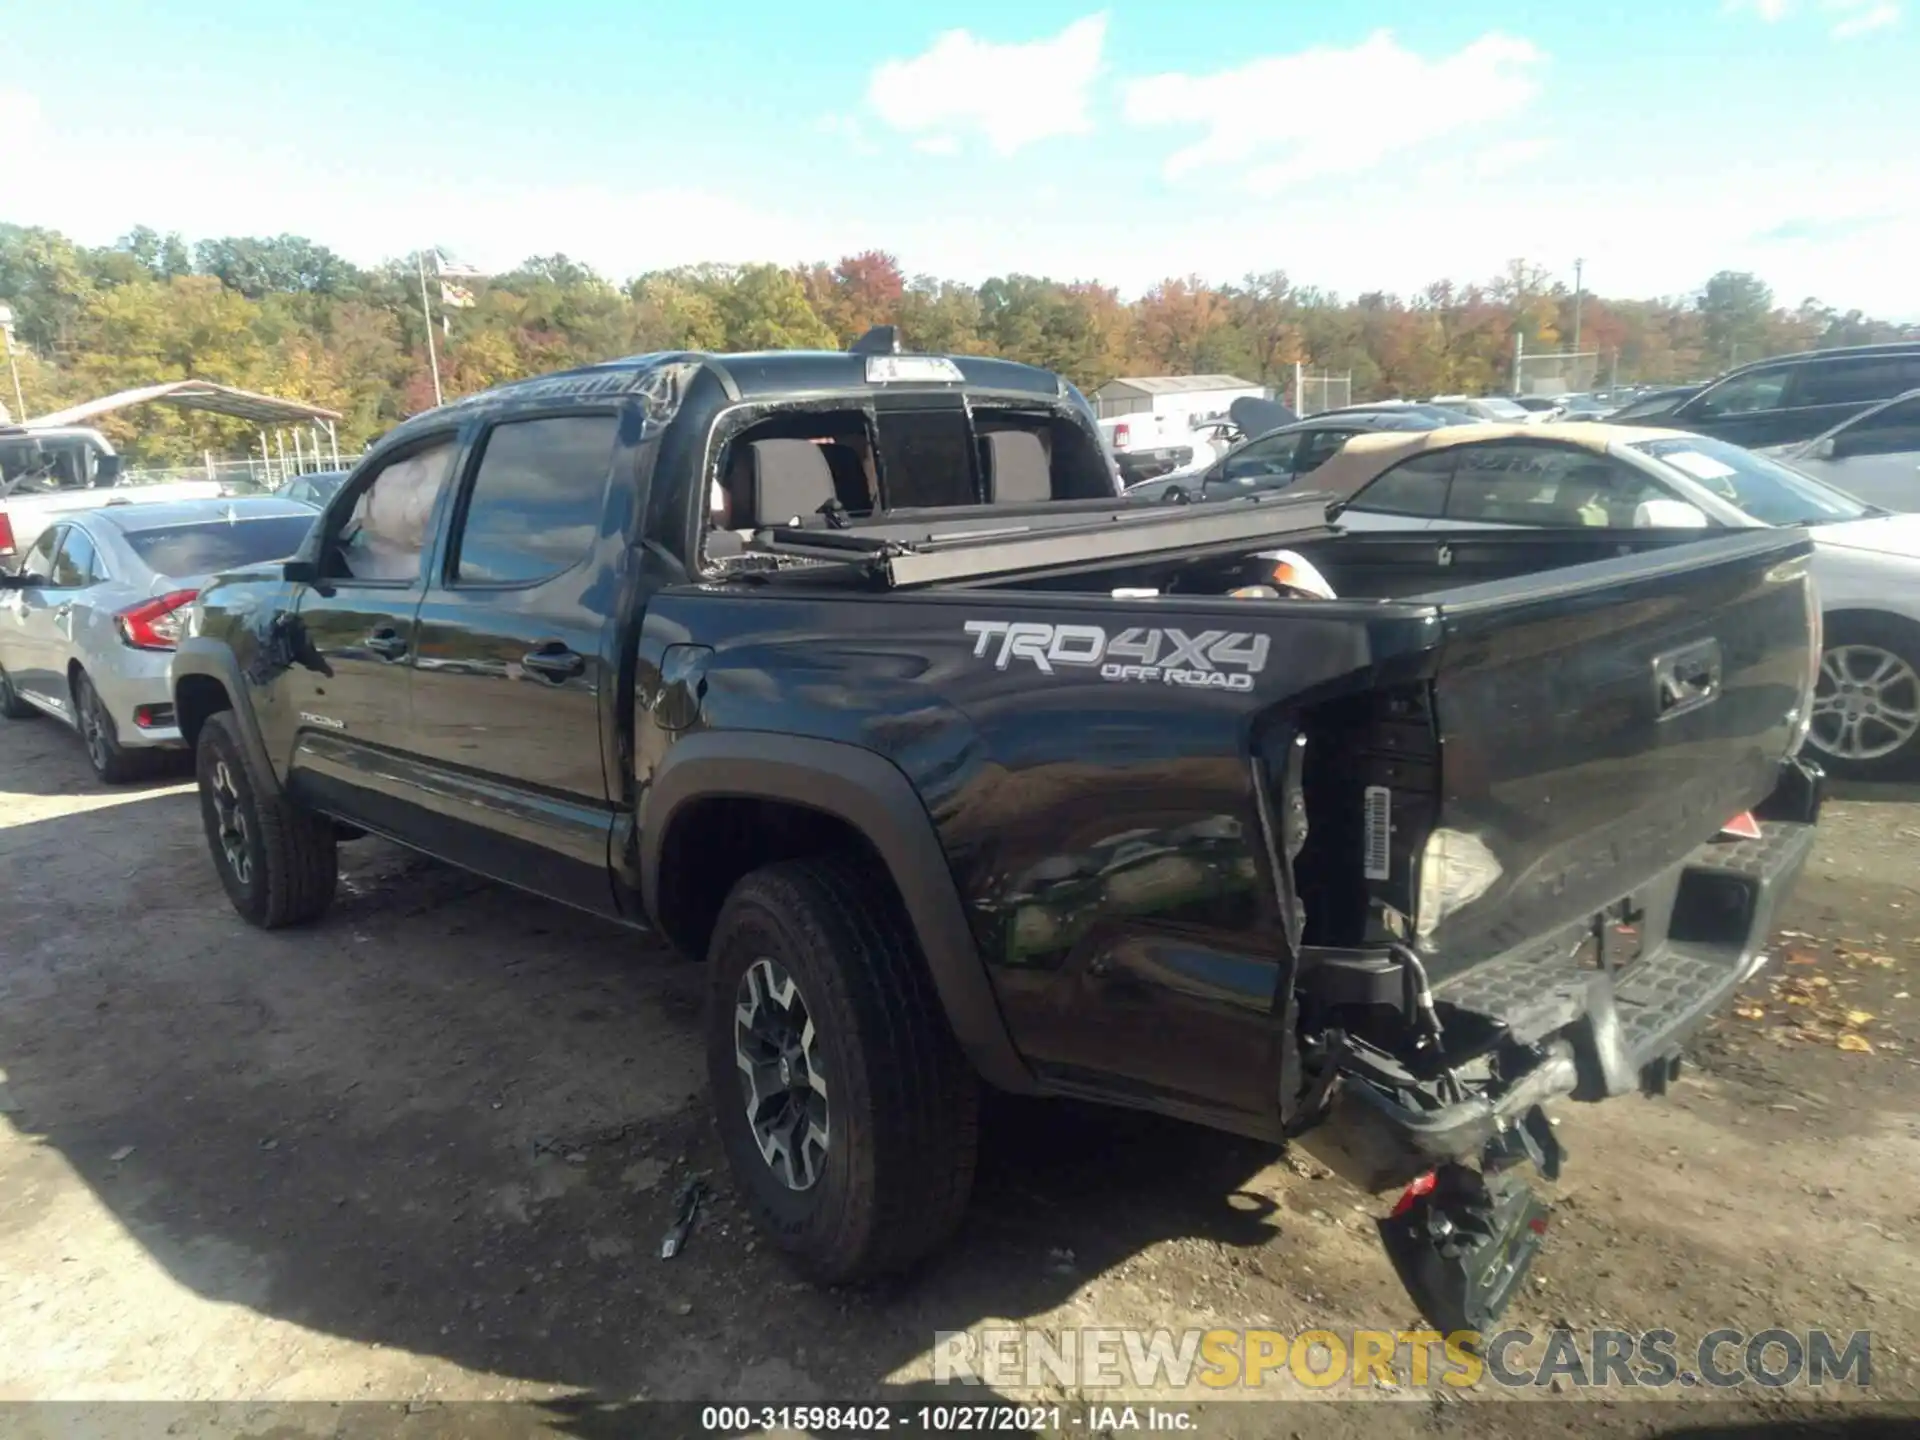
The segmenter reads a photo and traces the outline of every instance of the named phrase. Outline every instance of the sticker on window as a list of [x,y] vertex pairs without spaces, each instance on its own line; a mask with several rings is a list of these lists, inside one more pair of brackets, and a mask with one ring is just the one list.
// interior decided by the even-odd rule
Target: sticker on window
[[1712,457],[1690,450],[1677,450],[1662,454],[1659,458],[1668,464],[1701,481],[1711,481],[1724,479],[1737,473],[1735,469]]

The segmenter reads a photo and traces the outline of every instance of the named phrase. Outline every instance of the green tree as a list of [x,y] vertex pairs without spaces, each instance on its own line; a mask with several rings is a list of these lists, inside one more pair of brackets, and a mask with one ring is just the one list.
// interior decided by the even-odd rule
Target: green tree
[[1707,281],[1698,298],[1697,309],[1702,321],[1707,350],[1717,363],[1728,365],[1759,358],[1765,353],[1768,320],[1772,309],[1772,291],[1754,275],[1744,272],[1720,271]]

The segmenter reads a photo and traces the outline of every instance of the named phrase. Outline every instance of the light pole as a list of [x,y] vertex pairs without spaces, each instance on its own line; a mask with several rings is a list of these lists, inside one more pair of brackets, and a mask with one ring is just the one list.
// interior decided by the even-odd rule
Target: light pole
[[1581,318],[1583,289],[1582,285],[1583,259],[1575,258],[1576,286],[1574,299],[1572,349],[1575,354],[1579,353],[1581,333]]
[[436,346],[432,334],[433,319],[429,302],[425,265],[425,251],[420,251],[416,256],[425,329],[436,407],[444,403]]
[[27,418],[16,355],[14,332],[14,315],[9,305],[0,304],[0,339],[4,342],[12,378],[12,383],[18,409],[17,421],[23,423]]

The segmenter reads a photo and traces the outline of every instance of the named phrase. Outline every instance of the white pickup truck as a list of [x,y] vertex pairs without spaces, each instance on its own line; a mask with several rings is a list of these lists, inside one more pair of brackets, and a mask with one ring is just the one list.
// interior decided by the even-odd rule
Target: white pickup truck
[[0,426],[0,571],[11,573],[41,533],[64,513],[126,503],[216,497],[222,492],[218,483],[210,480],[131,485],[122,484],[122,459],[100,432],[82,427]]

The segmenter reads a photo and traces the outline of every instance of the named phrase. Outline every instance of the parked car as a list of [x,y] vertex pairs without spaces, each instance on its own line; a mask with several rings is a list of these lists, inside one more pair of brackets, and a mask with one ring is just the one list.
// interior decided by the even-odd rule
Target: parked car
[[1565,423],[1524,432],[1516,427],[1444,430],[1421,436],[1373,436],[1353,442],[1314,476],[1314,488],[1345,498],[1337,513],[1343,527],[1435,531],[1513,526],[1600,528],[1616,534],[1661,526],[1806,527],[1815,542],[1814,571],[1824,611],[1824,657],[1811,717],[1810,743],[1824,768],[1870,779],[1902,773],[1920,758],[1920,516],[1888,514],[1773,460],[1721,441],[1674,430]]
[[1566,407],[1561,399],[1537,395],[1508,396],[1513,402],[1531,415],[1537,415],[1549,419],[1562,418]]
[[1811,351],[1754,362],[1731,371],[1663,410],[1644,400],[1606,418],[1615,423],[1637,423],[1656,418],[1661,425],[1713,436],[1755,449],[1813,439],[1875,403],[1920,387],[1920,340],[1897,343]]
[[0,714],[15,721],[44,713],[78,730],[98,778],[113,784],[138,777],[156,751],[180,747],[167,666],[194,597],[214,572],[292,554],[315,519],[312,507],[272,498],[133,503],[60,515],[30,546],[17,573],[0,577]]
[[1899,512],[1920,512],[1920,388],[1865,410],[1812,441],[1761,451],[1884,510]]
[[1627,394],[1600,417],[1611,422],[1640,424],[1664,419],[1681,403],[1706,387],[1701,383],[1674,386],[1645,388]]
[[[1097,425],[1117,465],[1123,482],[1129,486],[1180,470],[1206,466],[1221,455],[1246,428],[1231,416],[1242,412],[1250,399],[1236,400],[1228,418],[1212,417],[1200,421],[1180,413],[1160,414],[1141,412],[1099,419]],[[1289,420],[1298,416],[1276,402],[1252,400],[1262,416],[1280,412]]]
[[1543,417],[1516,400],[1504,397],[1470,397],[1462,395],[1432,397],[1431,404],[1460,412],[1477,419],[1499,423],[1537,423]]
[[[209,857],[238,914],[267,929],[314,920],[333,897],[340,839],[366,830],[663,937],[706,964],[708,1074],[721,1140],[744,1207],[808,1276],[837,1283],[908,1267],[950,1237],[968,1204],[981,1085],[1141,1107],[1271,1139],[1317,1136],[1373,1189],[1403,1197],[1382,1236],[1419,1309],[1441,1330],[1484,1329],[1525,1276],[1546,1221],[1519,1168],[1562,1153],[1541,1104],[1663,1088],[1685,1040],[1761,964],[1773,907],[1805,862],[1820,804],[1819,774],[1792,759],[1815,676],[1808,540],[1800,531],[1649,532],[1608,543],[1550,533],[1509,541],[1498,564],[1464,576],[1395,535],[1329,534],[1320,497],[1289,492],[1118,513],[1090,407],[1057,375],[993,358],[891,354],[863,340],[853,354],[651,355],[503,386],[403,422],[355,470],[292,557],[208,585],[172,665],[174,706],[196,757]],[[1281,599],[1276,548],[1340,581],[1340,601]],[[1760,840],[1720,840],[1727,819],[1753,814]]]
[[1129,501],[1177,503],[1216,499],[1283,488],[1311,474],[1354,435],[1379,431],[1412,431],[1433,429],[1455,421],[1426,406],[1372,411],[1325,413],[1286,425],[1244,441],[1217,460],[1192,466],[1127,488]]
[[132,485],[125,482],[123,460],[99,431],[80,426],[38,427],[0,425],[0,573],[12,571],[45,528],[58,517],[74,512],[129,503],[218,497],[221,488],[216,481],[190,481]]
[[348,472],[341,470],[312,472],[294,476],[273,492],[279,498],[297,500],[319,508],[324,506],[345,480]]

